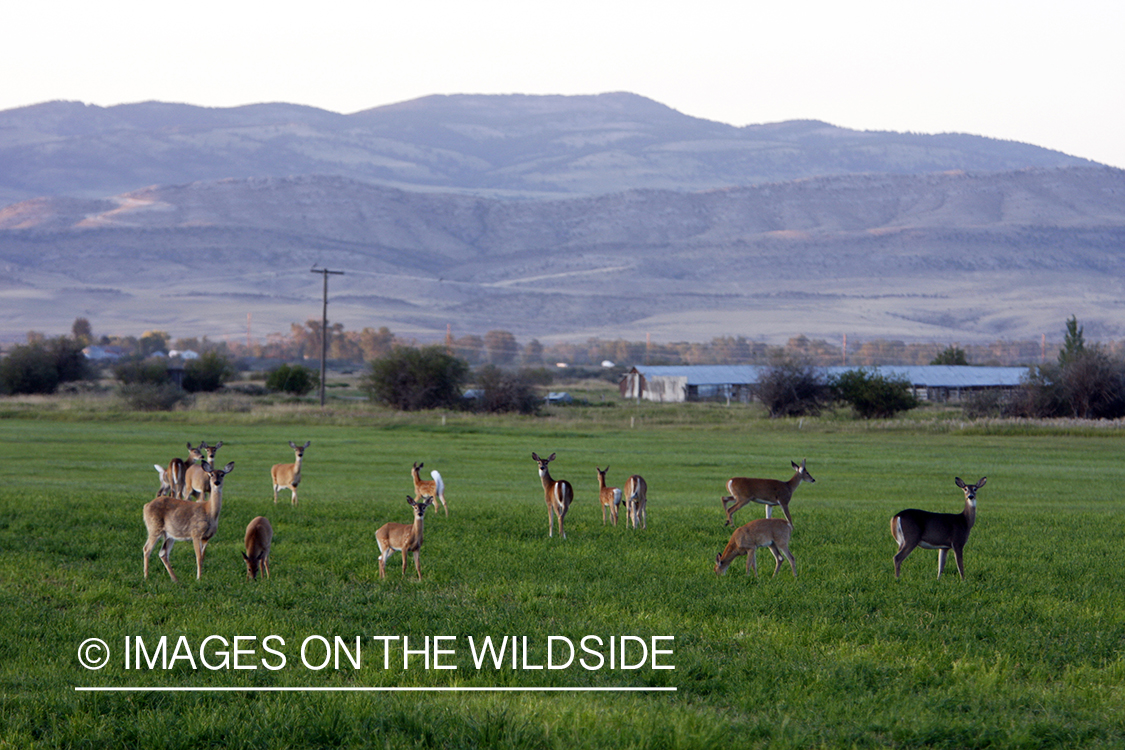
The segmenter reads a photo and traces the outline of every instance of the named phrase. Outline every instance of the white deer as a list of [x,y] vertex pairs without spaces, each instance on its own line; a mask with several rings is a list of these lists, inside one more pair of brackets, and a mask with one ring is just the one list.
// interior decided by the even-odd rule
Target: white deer
[[193,543],[197,565],[197,580],[201,578],[203,559],[207,544],[216,532],[222,505],[222,489],[224,477],[234,469],[233,461],[220,470],[205,461],[201,466],[208,474],[211,489],[207,501],[198,502],[165,496],[158,497],[143,506],[143,516],[148,536],[144,548],[144,578],[148,577],[150,554],[157,542],[163,537],[164,542],[158,554],[173,581],[179,582],[170,565],[170,553],[175,542],[190,539]]
[[281,463],[273,465],[271,469],[271,476],[273,488],[273,498],[276,505],[278,498],[278,491],[282,489],[289,489],[291,493],[291,505],[298,505],[297,492],[301,477],[301,466],[304,452],[311,445],[311,441],[307,441],[303,446],[296,445],[293,441],[289,441],[289,445],[295,451],[295,463]]
[[940,578],[946,563],[948,551],[953,549],[960,578],[964,581],[963,551],[975,522],[976,510],[976,492],[985,485],[987,477],[982,477],[975,485],[968,485],[956,476],[955,483],[965,494],[965,507],[961,513],[937,513],[913,509],[904,510],[893,516],[890,522],[891,532],[899,546],[894,561],[896,579],[900,577],[902,563],[916,547],[938,550],[938,578]]

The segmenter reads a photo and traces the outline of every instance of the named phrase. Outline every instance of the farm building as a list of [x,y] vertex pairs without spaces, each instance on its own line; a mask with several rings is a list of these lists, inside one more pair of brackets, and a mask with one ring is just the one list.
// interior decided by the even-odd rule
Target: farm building
[[[720,366],[638,366],[630,368],[618,385],[623,398],[639,398],[660,402],[676,402],[721,399],[746,402],[752,399],[754,385],[767,367],[754,365]],[[993,389],[1011,389],[1019,386],[1027,372],[1025,367],[984,367],[931,365],[927,366],[880,366],[868,368],[887,378],[904,379],[911,383],[914,395],[920,400],[939,401],[958,401],[970,392]],[[819,368],[828,376],[856,369],[852,367],[835,366]]]

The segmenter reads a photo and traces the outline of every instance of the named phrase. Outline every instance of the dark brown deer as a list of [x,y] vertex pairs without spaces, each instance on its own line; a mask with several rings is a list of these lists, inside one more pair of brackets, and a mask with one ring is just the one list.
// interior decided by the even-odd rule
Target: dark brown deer
[[965,507],[961,513],[937,513],[914,509],[907,509],[896,514],[890,521],[891,532],[900,547],[894,556],[895,578],[900,578],[902,563],[916,547],[938,550],[938,578],[940,578],[946,563],[948,550],[953,549],[960,578],[964,580],[963,551],[975,521],[976,511],[976,492],[985,485],[987,477],[982,477],[976,484],[967,485],[957,476],[954,483],[963,490],[965,497]]

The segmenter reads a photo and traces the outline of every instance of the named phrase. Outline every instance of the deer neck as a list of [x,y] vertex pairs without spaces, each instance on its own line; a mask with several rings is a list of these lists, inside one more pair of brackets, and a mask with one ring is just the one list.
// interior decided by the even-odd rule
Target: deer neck
[[222,502],[222,489],[212,484],[208,499],[205,503],[207,515],[213,520],[217,521],[221,512]]
[[420,547],[423,540],[424,517],[419,516],[415,518],[412,528],[412,534],[413,546]]
[[549,490],[555,483],[553,479],[551,478],[548,469],[543,469],[540,473],[543,486],[544,486],[545,490]]
[[966,525],[967,529],[971,529],[975,522],[976,510],[976,506],[975,501],[966,500],[965,508],[962,514],[966,521]]

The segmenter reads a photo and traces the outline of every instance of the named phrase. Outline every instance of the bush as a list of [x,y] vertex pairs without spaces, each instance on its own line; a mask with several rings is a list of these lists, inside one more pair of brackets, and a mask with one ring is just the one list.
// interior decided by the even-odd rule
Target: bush
[[404,411],[438,408],[460,408],[462,400],[462,389],[469,376],[469,366],[466,361],[448,354],[442,346],[434,346],[418,349],[398,346],[391,353],[372,362],[370,372],[363,380],[361,386],[373,400]]
[[542,402],[524,373],[506,372],[491,364],[480,369],[475,383],[483,393],[476,404],[478,410],[491,413],[517,412],[523,414],[533,414],[537,412]]
[[266,382],[266,387],[270,390],[276,392],[284,392],[303,397],[319,385],[319,374],[305,367],[298,365],[291,366],[287,364],[283,364],[270,372]]
[[119,390],[119,394],[129,408],[139,411],[172,411],[179,403],[191,400],[181,388],[170,382],[162,384],[142,383],[127,383],[122,385]]
[[155,358],[151,359],[132,359],[123,361],[114,366],[114,376],[121,383],[125,385],[138,385],[142,384],[158,386],[168,384],[170,380],[167,363],[164,359]]
[[1112,419],[1125,416],[1125,366],[1113,360],[1099,347],[1091,347],[1068,353],[1065,357],[1060,355],[1060,364],[1047,364],[1031,368],[1019,397],[1018,415],[1037,418],[1073,417],[1091,419]]
[[191,393],[216,391],[222,387],[226,381],[232,379],[236,374],[235,368],[228,357],[216,351],[210,351],[203,354],[198,358],[187,362],[184,368],[183,389]]
[[78,343],[63,336],[49,341],[15,346],[0,363],[0,390],[12,394],[50,394],[56,391],[60,383],[83,379],[87,376],[88,371],[85,358]]
[[844,372],[833,378],[830,385],[834,397],[837,401],[849,403],[860,417],[867,419],[872,418],[888,418],[899,412],[915,408],[919,403],[911,392],[911,384],[907,379],[886,377],[874,371],[857,369]]
[[817,416],[830,403],[830,392],[820,372],[809,364],[787,361],[773,365],[762,373],[755,388],[756,395],[769,411],[770,417],[800,416]]

